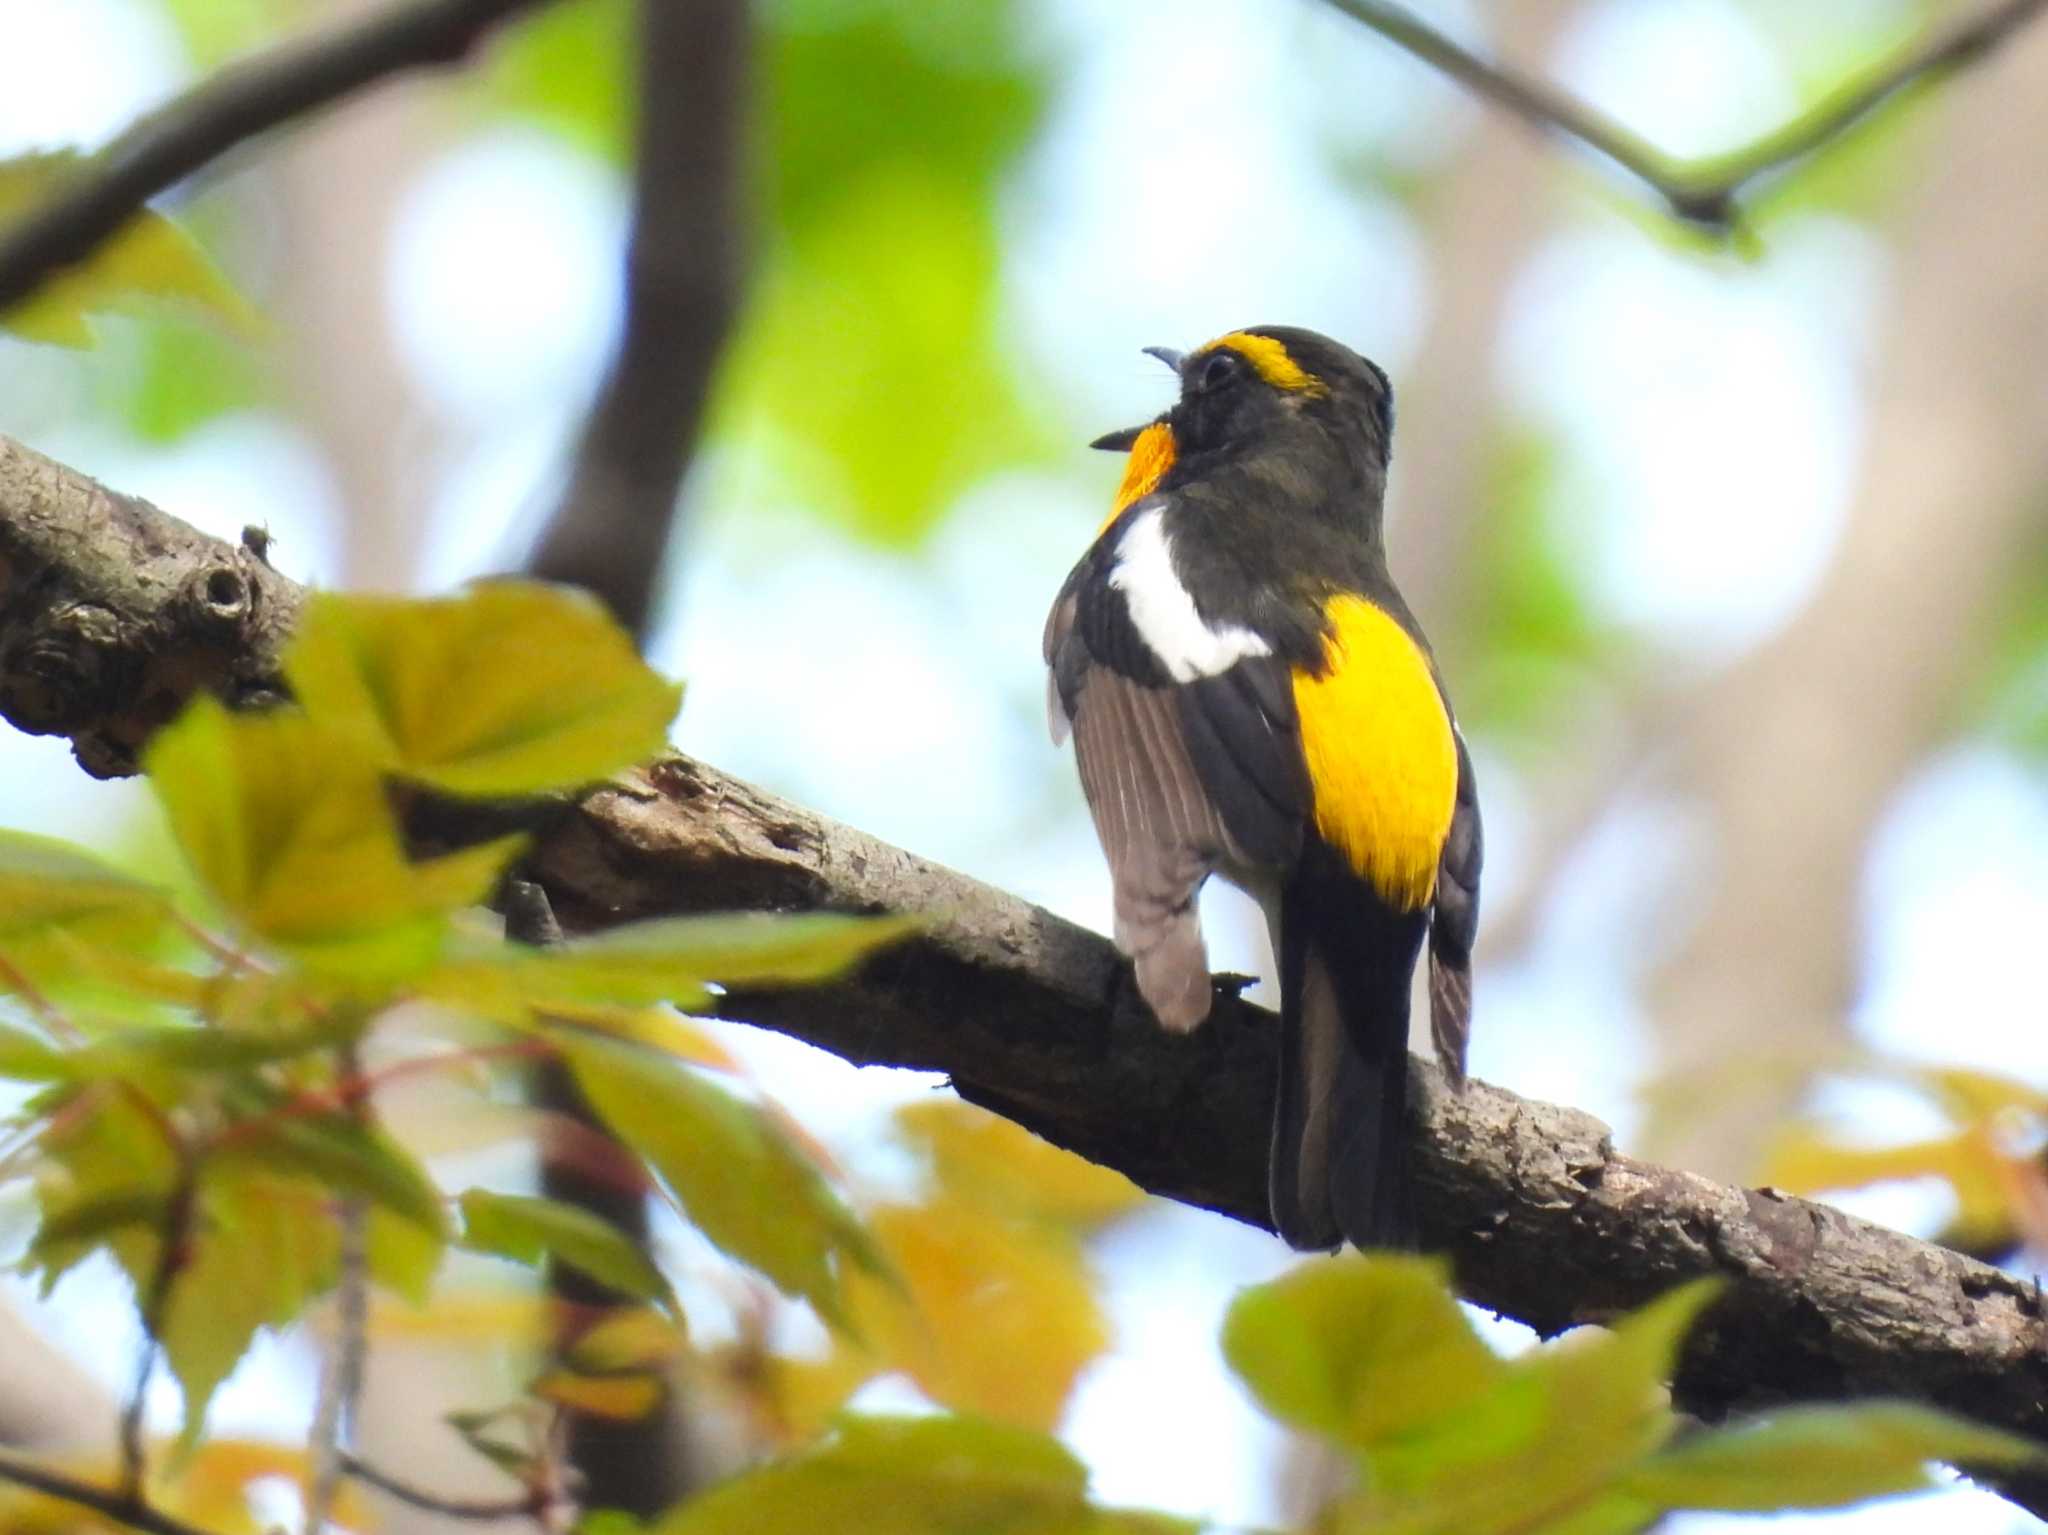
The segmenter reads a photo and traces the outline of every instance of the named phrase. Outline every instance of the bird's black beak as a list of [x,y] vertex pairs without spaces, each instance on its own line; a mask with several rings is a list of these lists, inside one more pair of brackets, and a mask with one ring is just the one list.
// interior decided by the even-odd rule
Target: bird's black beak
[[1118,452],[1128,452],[1145,429],[1143,426],[1123,429],[1106,433],[1088,444],[1092,448]]
[[1145,354],[1155,357],[1177,373],[1181,370],[1186,355],[1181,351],[1163,346],[1149,346],[1141,349]]

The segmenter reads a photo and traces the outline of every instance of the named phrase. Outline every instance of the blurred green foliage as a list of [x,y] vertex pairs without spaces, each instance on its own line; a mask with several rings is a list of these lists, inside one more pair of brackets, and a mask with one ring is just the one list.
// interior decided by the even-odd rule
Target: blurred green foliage
[[[726,363],[712,433],[763,454],[792,495],[859,537],[887,545],[912,545],[947,511],[953,497],[991,470],[1050,449],[1050,439],[1021,397],[1000,356],[998,200],[1008,165],[1029,140],[1047,96],[1046,66],[1021,49],[1014,5],[935,6],[900,0],[787,0],[761,8],[758,261],[748,302]],[[617,0],[555,9],[511,38],[488,77],[491,102],[616,162],[626,152],[633,98],[630,10]]]
[[1509,427],[1492,444],[1481,495],[1488,510],[1482,536],[1473,541],[1461,593],[1462,625],[1450,641],[1461,712],[1476,726],[1508,745],[1554,739],[1560,716],[1570,714],[1589,682],[1609,681],[1619,651],[1612,629],[1599,620],[1587,595],[1585,562],[1577,555],[1583,541],[1564,494],[1562,451],[1555,439],[1531,427]]

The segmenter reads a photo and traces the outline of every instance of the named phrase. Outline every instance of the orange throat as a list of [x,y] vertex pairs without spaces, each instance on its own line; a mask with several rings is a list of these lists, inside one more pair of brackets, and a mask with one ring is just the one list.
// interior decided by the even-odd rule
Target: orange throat
[[1116,492],[1111,511],[1098,530],[1099,538],[1129,506],[1154,491],[1175,462],[1176,448],[1171,428],[1164,422],[1154,422],[1143,429],[1132,444],[1121,481]]

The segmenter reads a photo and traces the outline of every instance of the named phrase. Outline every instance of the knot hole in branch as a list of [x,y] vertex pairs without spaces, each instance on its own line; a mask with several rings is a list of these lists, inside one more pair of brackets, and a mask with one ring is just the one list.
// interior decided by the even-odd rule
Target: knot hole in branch
[[217,564],[194,575],[187,588],[191,609],[203,622],[222,629],[237,627],[249,616],[253,605],[253,591],[245,574],[233,564]]

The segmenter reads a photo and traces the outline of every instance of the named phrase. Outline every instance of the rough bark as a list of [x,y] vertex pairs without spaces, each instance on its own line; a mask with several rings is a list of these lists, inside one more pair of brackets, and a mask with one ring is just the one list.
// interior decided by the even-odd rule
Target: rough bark
[[[857,1062],[947,1072],[962,1094],[1167,1196],[1262,1224],[1273,1017],[1223,989],[1210,1022],[1183,1039],[1150,1024],[1109,941],[1020,900],[677,756],[593,793],[545,835],[535,865],[566,928],[587,930],[658,913],[719,909],[902,911],[925,917],[926,930],[832,987],[723,997],[727,1016],[788,1032]],[[2048,1328],[2035,1287],[1988,1265],[1807,1201],[1725,1185],[1623,1156],[1592,1117],[1477,1082],[1460,1096],[1417,1061],[1417,1168],[1426,1241],[1450,1254],[1466,1296],[1547,1333],[1634,1307],[1691,1275],[1722,1274],[1730,1287],[1689,1348],[1673,1389],[1681,1406],[1708,1415],[1799,1400],[1889,1394],[1920,1398],[2048,1441]],[[110,493],[0,438],[0,551],[30,547],[72,553],[69,565],[45,555],[38,584],[64,584],[76,600],[122,607],[165,648],[180,649],[178,595],[206,571],[248,558],[134,501]],[[243,648],[222,647],[210,676],[268,675],[278,635],[276,624],[242,626]],[[259,572],[270,613],[288,613],[296,592],[281,576]],[[128,595],[136,565],[157,567],[153,605]],[[2004,1489],[2042,1507],[2042,1488]],[[102,695],[98,710],[123,713],[119,696]],[[22,588],[9,586],[10,623]]]

